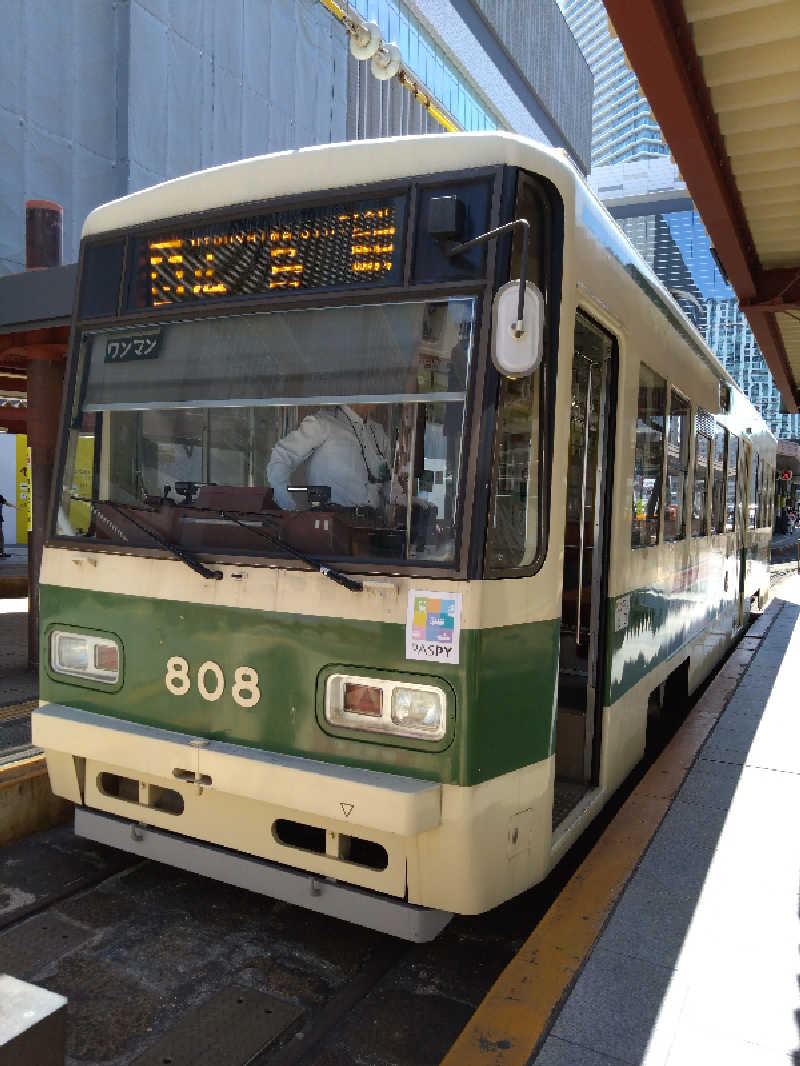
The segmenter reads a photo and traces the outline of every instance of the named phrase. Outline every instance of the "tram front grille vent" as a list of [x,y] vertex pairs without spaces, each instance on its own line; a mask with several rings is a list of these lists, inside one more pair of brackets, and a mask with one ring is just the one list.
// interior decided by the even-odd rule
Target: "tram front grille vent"
[[184,799],[177,791],[109,772],[102,772],[98,775],[97,784],[98,791],[104,796],[142,807],[174,815],[182,815],[184,810]]
[[273,837],[279,844],[298,850],[326,856],[353,865],[377,871],[385,870],[388,866],[388,854],[385,848],[376,842],[357,837],[286,819],[277,819],[272,826]]

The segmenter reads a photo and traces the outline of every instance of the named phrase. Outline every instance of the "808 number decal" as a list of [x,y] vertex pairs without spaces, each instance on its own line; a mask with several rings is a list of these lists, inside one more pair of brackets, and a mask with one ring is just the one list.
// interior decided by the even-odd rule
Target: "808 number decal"
[[[259,678],[257,671],[248,665],[235,668],[233,683],[230,694],[236,704],[247,709],[254,707],[260,699]],[[221,666],[213,661],[207,660],[197,669],[196,682],[197,689],[203,699],[209,702],[216,702],[225,692],[225,678]],[[166,667],[165,685],[170,693],[179,696],[187,694],[193,685],[188,661],[180,656],[174,656],[168,659]],[[213,686],[208,688],[210,677],[214,678]]]

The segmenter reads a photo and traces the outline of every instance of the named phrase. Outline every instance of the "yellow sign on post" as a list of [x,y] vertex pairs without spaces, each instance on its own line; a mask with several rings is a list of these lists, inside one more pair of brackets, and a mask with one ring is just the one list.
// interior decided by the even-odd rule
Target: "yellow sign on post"
[[16,542],[20,544],[26,544],[32,527],[31,486],[31,451],[27,443],[27,437],[21,434],[16,436],[16,502],[17,506],[16,519]]

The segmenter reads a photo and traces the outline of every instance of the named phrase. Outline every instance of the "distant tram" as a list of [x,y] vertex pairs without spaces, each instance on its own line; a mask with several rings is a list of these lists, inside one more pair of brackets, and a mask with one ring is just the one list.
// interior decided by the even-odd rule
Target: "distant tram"
[[678,708],[716,665],[767,594],[775,443],[765,424],[561,153],[506,133],[478,133],[339,144],[256,158],[180,178],[99,207],[84,225],[61,448],[41,577],[41,706],[33,717],[33,740],[45,750],[53,791],[75,803],[77,833],[416,941],[433,938],[453,913],[478,914],[531,887],[550,871],[644,754],[649,708]]

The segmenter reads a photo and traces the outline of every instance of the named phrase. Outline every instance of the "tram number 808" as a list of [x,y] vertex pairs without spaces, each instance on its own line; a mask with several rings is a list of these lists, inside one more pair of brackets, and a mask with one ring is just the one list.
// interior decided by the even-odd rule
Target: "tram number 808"
[[[247,709],[254,707],[260,701],[259,674],[254,668],[247,666],[240,666],[235,669],[233,683],[230,692],[232,698],[237,705]],[[197,690],[203,699],[209,702],[215,702],[224,694],[226,682],[222,667],[214,661],[206,660],[197,670],[196,683]],[[166,666],[165,684],[169,692],[177,696],[183,696],[191,690],[192,680],[188,661],[179,655],[168,658]]]

